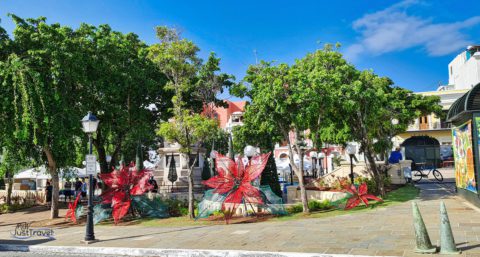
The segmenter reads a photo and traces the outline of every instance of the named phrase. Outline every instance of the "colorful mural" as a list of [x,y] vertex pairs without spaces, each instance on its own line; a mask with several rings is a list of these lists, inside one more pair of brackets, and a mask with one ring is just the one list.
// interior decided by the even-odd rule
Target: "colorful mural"
[[475,177],[475,173],[473,153],[472,128],[472,122],[468,121],[460,126],[452,128],[454,158],[455,162],[455,169],[456,187],[461,188],[477,193]]

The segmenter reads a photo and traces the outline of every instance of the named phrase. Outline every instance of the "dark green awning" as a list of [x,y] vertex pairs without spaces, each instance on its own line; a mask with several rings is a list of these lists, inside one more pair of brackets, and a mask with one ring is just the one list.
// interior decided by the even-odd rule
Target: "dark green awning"
[[455,123],[463,122],[467,120],[471,117],[471,112],[480,112],[480,83],[479,83],[461,97],[454,102],[450,108],[447,115],[447,121]]

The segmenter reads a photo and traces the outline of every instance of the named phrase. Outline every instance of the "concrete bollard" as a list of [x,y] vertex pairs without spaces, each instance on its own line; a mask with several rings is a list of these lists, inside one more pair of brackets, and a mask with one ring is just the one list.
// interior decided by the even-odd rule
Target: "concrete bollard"
[[459,254],[462,252],[457,250],[452,231],[447,212],[446,207],[443,201],[440,204],[440,253],[443,254]]
[[415,231],[416,247],[415,252],[420,253],[434,253],[437,251],[436,247],[432,246],[427,230],[420,212],[416,202],[412,202],[413,218],[414,229]]

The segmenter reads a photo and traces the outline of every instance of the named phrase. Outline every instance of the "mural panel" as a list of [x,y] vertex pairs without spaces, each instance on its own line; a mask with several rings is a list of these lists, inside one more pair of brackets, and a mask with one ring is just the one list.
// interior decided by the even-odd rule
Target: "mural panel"
[[472,192],[477,193],[474,169],[473,147],[472,134],[472,123],[473,122],[469,121],[464,124],[460,126],[456,127],[452,129],[454,160],[455,160],[455,171],[456,185],[458,188],[462,188],[468,190]]

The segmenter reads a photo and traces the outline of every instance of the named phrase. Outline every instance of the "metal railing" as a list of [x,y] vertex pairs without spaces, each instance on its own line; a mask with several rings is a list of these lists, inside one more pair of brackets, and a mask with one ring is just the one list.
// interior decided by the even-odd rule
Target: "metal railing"
[[428,130],[434,130],[447,129],[451,128],[451,124],[449,123],[437,121],[435,122],[428,123],[418,124],[420,123],[413,124],[408,127],[407,131]]

